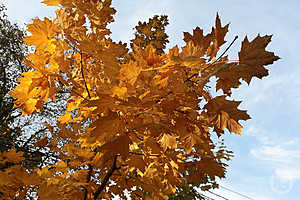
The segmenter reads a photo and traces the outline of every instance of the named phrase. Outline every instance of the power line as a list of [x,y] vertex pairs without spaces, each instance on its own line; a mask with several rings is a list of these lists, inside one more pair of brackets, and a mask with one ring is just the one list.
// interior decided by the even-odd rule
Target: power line
[[214,193],[210,191],[207,191],[210,193],[221,198],[225,200],[230,200],[218,194]]
[[201,193],[200,196],[205,198],[205,200],[216,200],[212,198],[205,195]]
[[226,190],[236,194],[245,198],[249,199],[250,200],[254,200],[254,199],[248,196],[235,191],[220,185],[219,184],[220,188],[222,188]]

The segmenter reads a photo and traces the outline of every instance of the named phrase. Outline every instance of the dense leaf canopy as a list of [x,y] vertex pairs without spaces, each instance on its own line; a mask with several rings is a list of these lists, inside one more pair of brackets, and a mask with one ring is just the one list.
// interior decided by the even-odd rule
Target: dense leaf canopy
[[[231,88],[239,88],[242,79],[249,84],[253,77],[261,78],[268,75],[268,70],[264,67],[279,59],[274,53],[264,50],[271,40],[271,36],[258,36],[253,40],[244,39],[237,60],[232,60],[218,51],[226,42],[224,38],[230,25],[222,25],[218,14],[211,32],[205,35],[199,27],[195,28],[192,34],[184,33],[185,45],[181,48],[176,46],[166,51],[167,36],[164,28],[168,22],[166,16],[156,16],[147,23],[140,23],[129,50],[125,44],[114,42],[110,37],[110,31],[106,26],[112,22],[116,11],[111,6],[111,0],[44,0],[45,5],[59,6],[54,19],[34,19],[27,29],[30,34],[24,40],[28,46],[34,46],[35,51],[26,57],[25,62],[33,70],[25,72],[19,80],[20,84],[9,94],[16,98],[15,106],[21,109],[24,116],[43,111],[46,102],[55,101],[57,95],[63,92],[68,93],[64,114],[59,117],[55,123],[46,123],[50,136],[38,141],[35,145],[48,147],[56,156],[56,162],[30,171],[23,169],[22,164],[11,167],[0,173],[0,191],[5,199],[18,194],[21,200],[31,191],[36,191],[40,199],[111,199],[116,195],[123,197],[128,195],[135,199],[168,199],[174,194],[182,192],[182,188],[190,185],[199,186],[204,190],[217,186],[215,178],[225,178],[226,162],[232,156],[231,152],[212,140],[213,133],[221,136],[227,130],[231,133],[241,134],[242,126],[239,121],[251,118],[245,111],[238,109],[240,101],[230,100]],[[0,162],[8,161],[22,163],[22,153],[12,150],[2,154]],[[212,76],[217,78],[216,89],[221,91],[223,95],[213,96],[208,90]]]

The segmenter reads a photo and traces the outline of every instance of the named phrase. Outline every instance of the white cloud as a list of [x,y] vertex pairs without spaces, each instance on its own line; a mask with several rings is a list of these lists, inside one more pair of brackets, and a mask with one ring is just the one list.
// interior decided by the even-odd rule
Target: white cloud
[[15,22],[19,24],[22,28],[24,25],[24,23],[31,23],[31,19],[32,19],[38,16],[40,18],[46,17],[53,16],[56,9],[56,7],[49,6],[43,5],[45,4],[39,3],[42,1],[32,0],[28,0],[24,1],[20,0],[2,0],[4,5],[8,8],[7,12],[8,16]]
[[[252,155],[258,159],[268,161],[272,161],[281,163],[290,164],[295,162],[295,160],[300,160],[300,150],[286,150],[279,146],[262,146],[261,148],[257,149],[252,149],[250,152]],[[299,169],[300,171],[300,167],[299,165]]]
[[259,126],[250,125],[248,126],[247,127],[245,131],[246,136],[251,136],[256,138],[261,144],[266,145],[274,145],[274,140],[273,140],[269,137],[268,136],[265,130],[260,128],[257,127]]
[[300,167],[297,167],[295,166],[293,167],[278,169],[275,170],[275,174],[281,179],[285,180],[300,179]]
[[275,194],[285,195],[294,189],[294,182],[300,180],[300,150],[297,144],[298,144],[297,139],[294,140],[282,141],[281,140],[280,144],[274,145],[263,145],[256,149],[252,149],[250,152],[252,156],[261,161],[265,161],[266,165],[265,166],[271,170],[273,170],[273,174],[270,178],[270,187]]
[[296,145],[299,141],[299,140],[295,138],[295,139],[290,140],[283,142],[282,146],[283,144],[284,146],[287,145],[287,146],[292,145]]
[[272,175],[268,177],[269,181],[269,188],[276,194],[282,195],[286,195],[291,192],[294,188],[294,182],[299,181],[300,179],[300,149],[298,145],[300,141],[300,138],[288,138],[281,134],[272,132],[272,133],[260,128],[260,125],[255,126],[250,124],[245,131],[247,136],[251,136],[256,138],[260,142],[256,145],[257,147],[250,150],[250,154],[260,162],[263,162],[265,170],[270,172],[274,171]]

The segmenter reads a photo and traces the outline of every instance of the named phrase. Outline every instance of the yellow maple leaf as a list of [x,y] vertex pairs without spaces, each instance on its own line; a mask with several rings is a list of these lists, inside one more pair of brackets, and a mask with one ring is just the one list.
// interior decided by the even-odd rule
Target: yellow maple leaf
[[65,114],[59,117],[57,120],[58,121],[61,123],[66,123],[70,121],[71,119],[72,121],[72,116],[71,118],[72,114],[71,112],[65,112]]
[[223,27],[222,27],[220,18],[219,17],[218,12],[216,18],[215,26],[212,30],[213,40],[213,44],[209,47],[207,51],[207,55],[210,56],[210,60],[217,55],[218,52],[220,47],[226,42],[224,39],[224,38],[228,31],[229,25],[230,24],[228,24]]
[[6,152],[4,152],[1,154],[0,155],[2,157],[2,161],[3,160],[10,162],[19,162],[25,160],[25,158],[23,156],[24,152],[16,152],[16,149],[11,149],[10,151]]
[[41,2],[45,4],[48,6],[58,6],[59,5],[61,0],[45,0]]
[[131,61],[130,62],[130,63],[122,65],[122,67],[120,71],[120,80],[127,82],[133,86],[137,79],[137,78],[142,70],[142,67],[137,64],[139,63]]
[[23,115],[28,114],[32,114],[36,109],[36,105],[38,101],[37,99],[33,99],[31,98],[26,101],[25,102],[23,108],[24,106]]
[[225,111],[220,111],[220,112],[217,117],[216,122],[216,127],[222,130],[225,130],[226,127],[230,132],[233,132],[237,134],[241,134],[242,126],[236,121],[231,118],[228,113],[224,112]]
[[231,95],[231,88],[238,88],[241,84],[240,79],[245,80],[249,85],[253,77],[261,79],[269,74],[267,69],[264,67],[267,65],[274,64],[272,63],[280,58],[273,53],[265,50],[266,46],[270,43],[272,36],[267,35],[263,36],[258,35],[253,41],[249,41],[247,37],[243,40],[241,50],[239,53],[239,57],[240,63],[231,64],[230,67],[223,70],[215,76],[218,78],[217,83],[216,89],[222,89],[225,93]]
[[49,172],[48,167],[44,167],[41,169],[37,169],[37,171],[36,171],[39,176],[47,176]]
[[165,152],[168,148],[171,149],[176,149],[177,147],[177,143],[176,139],[179,137],[177,136],[170,135],[165,133],[160,140],[160,142]]
[[214,123],[218,129],[224,131],[225,127],[226,128],[231,132],[235,132],[234,133],[240,134],[242,126],[237,122],[240,120],[245,120],[250,119],[250,117],[245,110],[240,110],[237,108],[241,102],[239,101],[234,101],[226,100],[226,95],[221,95],[223,96],[218,96],[210,100],[203,108],[207,109],[207,113],[212,123]]
[[127,96],[127,87],[123,87],[115,86],[112,88],[112,96],[114,97],[116,96],[120,98],[120,99],[124,99],[125,100]]
[[46,146],[48,142],[48,138],[46,137],[43,138],[37,141],[34,145],[37,147],[42,147]]
[[183,136],[184,140],[184,147],[186,151],[187,154],[190,154],[191,153],[194,146],[194,145],[203,143],[202,139],[197,135],[193,133],[191,133],[187,134],[184,138]]
[[52,184],[47,184],[47,182],[44,182],[44,183],[40,185],[37,191],[40,199],[47,200],[51,200],[56,199],[59,194],[59,186],[55,184],[56,185]]
[[67,164],[63,161],[59,161],[56,165],[57,168],[62,168],[63,169],[67,167]]
[[159,85],[157,86],[161,89],[162,88],[164,88],[168,86],[168,82],[169,78],[168,76],[164,77],[160,76],[162,75],[158,75],[154,77],[155,79],[155,85]]
[[30,46],[32,45],[36,46],[37,51],[41,49],[45,50],[45,47],[52,52],[56,49],[55,48],[54,42],[56,41],[55,36],[58,35],[59,31],[57,23],[45,17],[43,21],[39,19],[33,19],[33,24],[31,24],[27,25],[28,29],[27,29],[31,34],[31,36],[28,36],[24,38],[25,43]]

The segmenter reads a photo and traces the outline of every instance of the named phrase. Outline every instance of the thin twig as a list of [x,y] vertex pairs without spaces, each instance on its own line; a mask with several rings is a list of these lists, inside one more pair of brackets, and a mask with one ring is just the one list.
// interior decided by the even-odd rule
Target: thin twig
[[46,126],[45,128],[41,129],[35,133],[31,135],[29,139],[23,144],[21,148],[24,148],[28,143],[32,141],[32,139],[33,139],[40,133],[48,129],[47,128]]
[[238,38],[238,36],[234,36],[236,37],[234,39],[226,49],[216,60],[217,61],[228,51],[233,44]]
[[[128,152],[135,155],[138,155],[145,156],[146,154],[135,152],[130,152],[132,151]],[[158,157],[162,155],[159,154],[150,154],[146,156],[153,156],[153,157],[157,156]]]
[[211,73],[207,76],[200,82],[199,87],[201,88],[208,79],[214,75],[215,75],[226,68],[227,68],[231,65],[228,63],[226,64],[225,64],[221,66],[213,72]]
[[84,74],[83,69],[82,52],[81,54],[80,52],[81,61],[80,59],[81,68],[81,72],[85,87],[87,91],[88,95],[88,96],[91,100],[91,96],[88,89]]
[[[72,90],[69,86],[65,84],[64,84],[60,79],[59,82],[61,85],[66,87],[68,91],[65,93],[69,92],[72,96],[72,92],[73,93],[77,95],[83,99],[86,100],[86,98],[79,93],[74,90]],[[61,93],[59,90],[58,93]],[[62,88],[59,89],[64,90]]]

